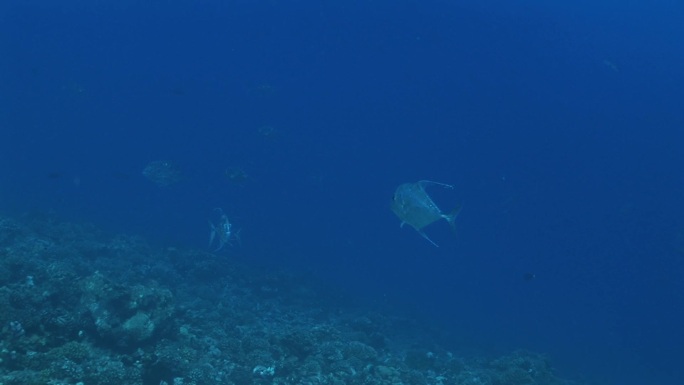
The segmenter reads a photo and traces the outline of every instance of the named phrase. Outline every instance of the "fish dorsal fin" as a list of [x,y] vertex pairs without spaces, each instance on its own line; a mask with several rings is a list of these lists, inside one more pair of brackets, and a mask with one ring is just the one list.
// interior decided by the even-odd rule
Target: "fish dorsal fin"
[[427,240],[431,243],[436,247],[439,247],[436,243],[429,238],[423,231],[419,230],[418,229],[418,233]]
[[431,184],[440,186],[446,188],[452,189],[455,188],[451,185],[439,182],[432,181],[428,180],[421,180],[417,183],[420,184],[422,186],[427,184]]

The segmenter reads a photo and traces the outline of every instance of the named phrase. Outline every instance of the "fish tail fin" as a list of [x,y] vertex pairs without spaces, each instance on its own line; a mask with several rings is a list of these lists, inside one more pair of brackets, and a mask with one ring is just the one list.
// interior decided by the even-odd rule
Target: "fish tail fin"
[[459,214],[463,206],[459,205],[453,209],[448,215],[444,215],[444,217],[447,221],[451,227],[454,232],[456,231],[455,220]]

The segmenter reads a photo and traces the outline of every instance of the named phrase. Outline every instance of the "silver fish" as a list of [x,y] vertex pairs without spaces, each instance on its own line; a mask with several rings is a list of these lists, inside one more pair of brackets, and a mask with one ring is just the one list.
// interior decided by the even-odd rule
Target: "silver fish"
[[406,183],[401,185],[395,190],[391,205],[392,210],[402,222],[401,225],[407,224],[411,226],[422,236],[434,245],[439,246],[434,242],[424,233],[423,228],[441,219],[445,219],[449,223],[452,228],[455,228],[455,220],[460,210],[460,206],[448,214],[443,214],[439,208],[425,190],[426,185],[431,184],[453,189],[453,186],[442,183],[423,180],[415,183]]
[[234,241],[240,243],[239,230],[234,231],[233,226],[221,208],[215,209],[219,212],[220,218],[217,224],[209,222],[210,228],[210,233],[209,246],[211,247],[216,241],[217,247],[214,252],[221,250],[225,245],[232,246]]

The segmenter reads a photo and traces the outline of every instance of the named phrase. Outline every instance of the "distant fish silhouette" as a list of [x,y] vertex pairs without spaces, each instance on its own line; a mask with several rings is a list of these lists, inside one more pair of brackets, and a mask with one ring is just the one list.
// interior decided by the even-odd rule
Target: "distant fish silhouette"
[[227,179],[231,182],[237,185],[244,185],[249,178],[248,174],[241,168],[237,167],[230,167],[225,170],[224,174]]
[[182,178],[182,174],[179,167],[172,162],[159,160],[151,162],[144,168],[143,175],[156,184],[161,187],[167,187],[179,182]]
[[531,281],[535,279],[536,279],[536,274],[529,272],[527,272],[523,274],[523,279],[526,281]]
[[425,186],[429,184],[438,185],[452,190],[453,186],[442,183],[423,180],[415,183],[406,183],[399,186],[395,191],[391,205],[392,210],[402,222],[401,225],[408,224],[414,228],[418,233],[435,246],[439,246],[434,242],[424,233],[423,228],[441,219],[445,219],[449,223],[452,228],[456,228],[454,222],[460,210],[459,206],[449,214],[443,214],[425,190]]

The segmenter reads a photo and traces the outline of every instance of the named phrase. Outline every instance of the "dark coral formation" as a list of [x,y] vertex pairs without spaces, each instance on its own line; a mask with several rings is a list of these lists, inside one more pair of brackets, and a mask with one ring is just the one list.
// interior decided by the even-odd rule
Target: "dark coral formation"
[[364,314],[339,303],[335,305],[324,289],[282,272],[254,272],[226,258],[199,251],[153,248],[135,237],[107,237],[90,227],[48,220],[18,221],[0,217],[0,385],[62,384],[141,385],[276,384],[366,384],[545,385],[568,384],[556,378],[544,356],[519,352],[494,360],[459,357],[426,340],[423,346],[404,338],[397,318],[379,314]]

